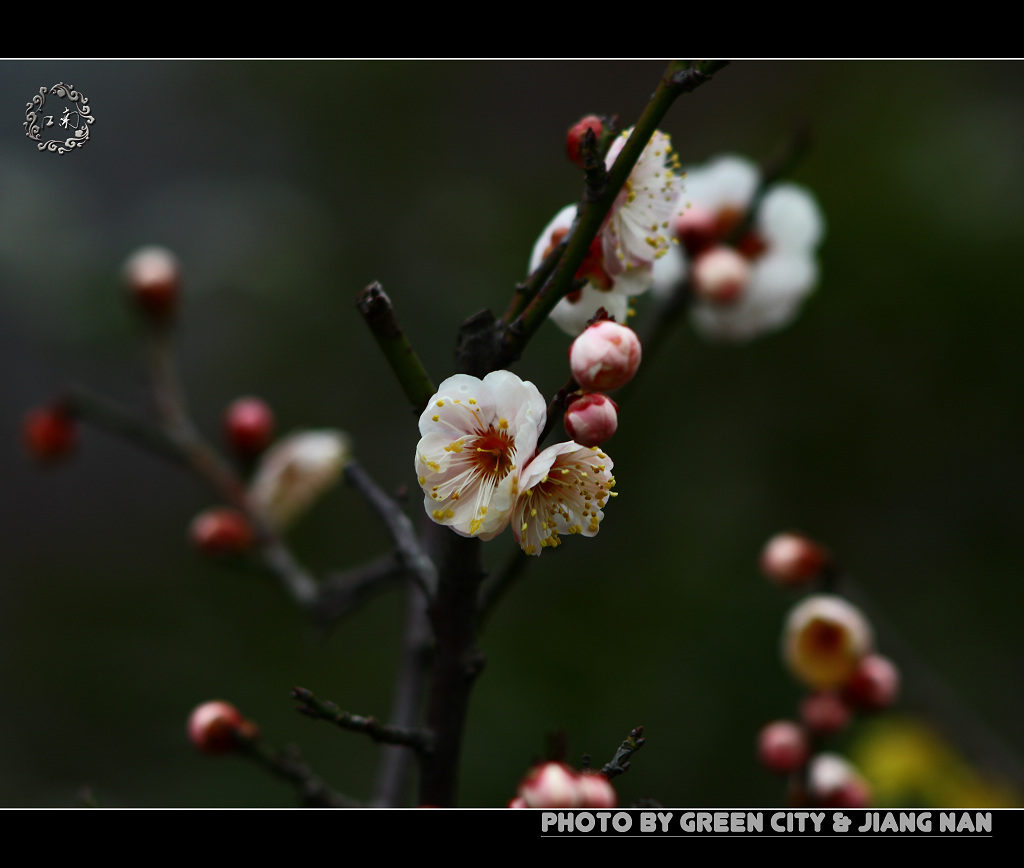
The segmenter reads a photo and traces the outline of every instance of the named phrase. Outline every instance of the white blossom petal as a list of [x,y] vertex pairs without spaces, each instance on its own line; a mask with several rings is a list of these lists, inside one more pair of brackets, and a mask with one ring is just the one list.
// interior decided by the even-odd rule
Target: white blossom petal
[[445,380],[421,415],[419,423],[421,439],[417,447],[415,464],[418,480],[423,490],[425,510],[437,523],[451,527],[457,534],[490,540],[502,531],[508,524],[519,489],[520,467],[532,458],[546,418],[546,403],[536,387],[507,371],[495,371],[481,380],[461,373]]
[[560,545],[560,535],[569,534],[596,535],[608,497],[615,496],[611,490],[615,483],[611,473],[613,466],[611,458],[597,447],[585,447],[571,441],[544,449],[526,468],[520,481],[521,492],[512,517],[514,536],[528,555],[539,555],[543,548]]

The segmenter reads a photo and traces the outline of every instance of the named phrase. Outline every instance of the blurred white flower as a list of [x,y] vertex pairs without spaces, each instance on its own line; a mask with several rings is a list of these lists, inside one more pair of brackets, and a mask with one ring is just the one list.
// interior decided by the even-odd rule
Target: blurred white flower
[[337,481],[345,465],[351,459],[351,441],[346,433],[336,430],[312,430],[295,433],[277,442],[263,456],[249,489],[250,504],[281,530],[291,524]]
[[[736,233],[745,222],[759,183],[758,168],[740,157],[726,156],[686,172],[686,189],[672,227],[691,265],[690,274],[695,283],[705,275],[707,285],[695,285],[695,300],[691,314],[694,325],[707,339],[730,342],[742,342],[786,325],[797,316],[801,303],[817,284],[818,270],[815,252],[825,233],[824,218],[811,192],[793,183],[774,184],[761,199],[748,229],[736,238]],[[720,277],[720,269],[712,269],[702,260],[715,256],[721,258],[722,244],[728,243],[749,262],[749,270],[743,285],[737,292],[717,293],[711,277]],[[655,271],[657,290],[663,292],[681,277],[677,267],[675,273],[666,268]]]

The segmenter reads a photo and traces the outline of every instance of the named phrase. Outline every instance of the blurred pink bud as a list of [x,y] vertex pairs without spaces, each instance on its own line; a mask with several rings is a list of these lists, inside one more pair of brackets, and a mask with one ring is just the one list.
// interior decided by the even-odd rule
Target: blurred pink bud
[[29,411],[24,417],[22,423],[22,438],[25,449],[31,458],[41,464],[52,464],[64,459],[74,450],[78,440],[78,425],[76,419],[67,411],[63,405],[58,403],[50,406],[39,407]]
[[247,457],[259,454],[271,443],[274,431],[274,416],[269,406],[261,399],[254,397],[245,397],[234,400],[225,412],[223,421],[225,437],[230,447],[236,454]]
[[245,719],[233,705],[223,701],[210,701],[196,707],[190,715],[187,725],[187,733],[190,740],[196,748],[205,753],[218,754],[228,753],[237,749],[239,739],[251,740],[259,737],[258,728],[251,722]]
[[639,339],[632,329],[608,320],[602,320],[590,326],[579,335],[570,347],[569,356],[572,373],[578,384],[587,391],[607,391],[620,387],[633,378],[641,362],[641,347]]
[[793,721],[781,720],[766,724],[760,731],[757,744],[757,752],[760,763],[770,770],[780,774],[786,774],[799,769],[806,763],[810,753],[810,745],[804,729]]
[[253,531],[246,517],[240,511],[230,508],[222,507],[208,509],[196,516],[189,528],[189,539],[196,548],[205,554],[214,556],[235,555],[245,552],[252,546],[254,539]]
[[862,809],[870,806],[870,787],[854,766],[838,754],[832,753],[823,753],[814,757],[809,764],[807,777],[808,785],[808,794],[815,805],[830,808],[845,808]]
[[170,251],[158,246],[149,246],[137,250],[126,262],[123,269],[124,278],[130,297],[138,309],[147,317],[155,322],[165,322],[173,316],[178,304],[180,284],[180,270],[177,258]]
[[733,248],[717,246],[698,256],[693,266],[692,281],[696,294],[701,298],[714,304],[726,305],[736,302],[742,295],[749,281],[750,268],[746,259]]
[[608,809],[617,807],[617,793],[605,775],[595,772],[584,772],[578,776],[577,783],[579,798],[579,808]]
[[584,164],[582,152],[583,141],[587,130],[591,129],[599,139],[603,131],[603,125],[601,119],[595,115],[588,115],[581,119],[568,130],[566,143],[567,155],[570,161],[583,168]]
[[599,446],[612,437],[617,429],[617,405],[605,395],[599,392],[593,392],[584,395],[570,404],[564,415],[564,426],[571,439],[584,446]]
[[580,806],[580,793],[576,773],[561,763],[549,762],[537,766],[531,770],[519,785],[518,796],[524,800],[526,808],[575,808]]
[[876,654],[870,654],[862,658],[854,673],[845,686],[844,693],[849,702],[859,708],[875,711],[886,708],[893,704],[899,692],[900,680],[899,671],[893,662],[886,657]]
[[794,676],[814,689],[834,688],[845,684],[853,674],[862,657],[872,649],[872,630],[861,611],[840,596],[820,594],[808,597],[791,611],[783,632],[783,657]]
[[512,809],[524,809],[528,807],[526,801],[520,796],[516,796],[508,802],[507,808]]
[[762,551],[760,559],[760,566],[763,573],[776,584],[786,587],[799,587],[820,578],[832,560],[825,548],[800,533],[789,532],[778,534],[770,539]]
[[800,704],[800,713],[802,722],[812,733],[825,735],[840,732],[848,723],[851,715],[849,707],[837,691],[830,690],[824,690],[807,695]]

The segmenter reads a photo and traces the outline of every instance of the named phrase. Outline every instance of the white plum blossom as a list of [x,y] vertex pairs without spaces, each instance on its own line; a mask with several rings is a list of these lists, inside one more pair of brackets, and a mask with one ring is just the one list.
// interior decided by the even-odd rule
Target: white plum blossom
[[615,482],[611,474],[614,462],[597,447],[585,447],[571,441],[544,449],[524,470],[520,483],[520,493],[513,515],[513,533],[527,555],[539,555],[543,548],[558,546],[562,534],[580,534],[590,537],[597,534],[607,499],[615,494],[611,490]]
[[314,501],[336,483],[342,471],[351,458],[351,440],[343,431],[324,429],[297,432],[277,442],[263,455],[250,486],[248,496],[253,507],[280,529],[288,526],[312,505]]
[[[795,318],[805,297],[814,289],[819,275],[815,252],[825,233],[824,218],[811,192],[791,182],[772,185],[762,197],[747,230],[739,237],[734,237],[746,219],[759,185],[759,170],[746,159],[726,155],[702,167],[686,170],[686,190],[674,221],[674,230],[691,266],[689,270],[691,281],[720,270],[700,269],[702,257],[722,257],[723,245],[734,247],[750,264],[745,284],[738,292],[716,293],[713,286],[695,286],[695,299],[691,313],[693,324],[704,337],[715,341],[742,342],[787,325]],[[670,262],[656,270],[656,291],[663,291],[682,276],[675,253]]]
[[[682,190],[682,181],[677,171],[678,163],[668,135],[657,131],[641,154],[576,276],[588,280],[584,287],[560,300],[550,315],[556,324],[570,335],[578,335],[601,307],[620,324],[627,319],[630,297],[646,292],[653,283],[655,262],[670,252],[670,219],[678,210],[677,200]],[[576,217],[576,205],[571,205],[561,210],[541,234],[532,251],[529,271],[534,272],[554,246],[568,234]],[[631,134],[630,129],[614,141],[605,160],[609,170]]]
[[[573,292],[559,301],[549,316],[566,333],[575,336],[585,329],[589,320],[603,307],[609,315],[618,322],[625,322],[630,295],[646,291],[649,282],[635,279],[641,272],[633,272],[616,283],[606,272],[601,261],[599,240],[596,240],[583,264],[577,273],[577,277],[587,277],[587,282],[582,289]],[[537,269],[548,254],[567,234],[576,218],[576,205],[569,205],[561,210],[543,231],[534,246],[531,256],[529,269],[531,273]]]
[[597,448],[570,441],[551,446],[537,454],[538,439],[546,419],[546,405],[536,386],[507,371],[495,371],[481,380],[461,373],[444,381],[420,417],[421,438],[417,447],[415,464],[428,516],[463,536],[492,540],[512,521],[515,538],[527,554],[538,555],[543,548],[558,545],[560,533],[595,536],[614,483],[611,458]]
[[424,493],[424,507],[435,522],[448,526],[462,536],[491,540],[508,525],[519,490],[521,467],[535,455],[538,439],[546,419],[546,403],[537,388],[508,371],[494,371],[482,380],[462,373],[445,379],[419,419],[421,438],[417,447],[415,464],[418,480]]
[[[670,221],[677,209],[677,200],[682,190],[682,179],[678,173],[679,164],[668,135],[655,130],[618,196],[601,233],[606,271],[613,276],[639,268],[648,269],[669,251]],[[622,133],[610,148],[605,161],[609,171],[633,132],[632,128]]]

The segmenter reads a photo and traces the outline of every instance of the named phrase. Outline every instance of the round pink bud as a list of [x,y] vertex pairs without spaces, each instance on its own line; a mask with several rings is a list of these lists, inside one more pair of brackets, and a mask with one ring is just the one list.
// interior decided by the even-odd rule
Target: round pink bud
[[821,577],[831,562],[830,555],[825,548],[800,533],[789,532],[778,534],[770,539],[761,552],[760,565],[763,574],[781,587],[800,587]]
[[605,775],[595,772],[583,772],[577,778],[577,784],[580,808],[603,809],[609,809],[617,807],[617,793]]
[[823,735],[832,734],[840,731],[845,728],[849,721],[851,715],[850,708],[837,691],[825,690],[809,694],[802,701],[800,705],[801,720],[810,732]]
[[802,727],[793,721],[781,720],[765,725],[759,733],[757,745],[757,752],[760,763],[770,770],[780,774],[787,774],[804,766],[810,754],[810,745],[806,734]]
[[263,451],[272,440],[274,431],[274,419],[272,411],[263,400],[253,397],[238,398],[226,410],[224,416],[224,428],[226,440],[233,451],[244,457],[251,457]]
[[59,405],[36,408],[26,414],[22,423],[22,436],[24,447],[30,457],[41,464],[51,464],[66,458],[76,447],[78,436],[78,428],[75,418],[69,414],[63,406]]
[[727,305],[736,302],[742,295],[749,281],[750,269],[747,260],[733,248],[722,246],[717,246],[699,255],[693,266],[692,281],[697,297],[716,305]]
[[587,130],[591,129],[598,138],[602,135],[603,125],[601,119],[595,115],[588,115],[580,120],[568,130],[566,143],[567,155],[570,161],[583,168],[584,162],[582,151],[582,145]]
[[125,281],[131,298],[142,313],[155,322],[164,322],[171,318],[177,308],[180,284],[180,270],[177,258],[170,251],[158,246],[148,246],[140,249],[127,260],[123,269]]
[[524,800],[526,807],[535,808],[579,808],[579,798],[578,775],[562,763],[549,762],[534,767],[521,782],[518,789],[518,796]]
[[190,715],[187,725],[187,735],[194,746],[203,752],[213,754],[222,754],[237,750],[239,739],[251,740],[259,737],[258,728],[252,723],[246,720],[233,705],[222,701],[210,701],[196,707]]
[[584,395],[571,403],[564,414],[564,426],[571,439],[584,446],[599,446],[612,437],[617,429],[617,404],[604,394],[596,392]]
[[208,555],[218,556],[243,553],[253,545],[253,533],[249,522],[241,512],[230,508],[212,508],[201,513],[194,519],[189,528],[189,537],[193,545],[199,550]]
[[900,678],[898,669],[890,659],[877,654],[869,654],[861,659],[852,676],[845,686],[844,693],[849,702],[856,707],[873,711],[884,709],[893,704],[899,692]]
[[815,805],[830,808],[867,808],[870,804],[870,788],[862,776],[847,760],[835,753],[823,753],[814,757],[809,764],[807,777],[808,787],[808,794]]
[[630,381],[638,369],[641,359],[641,345],[638,337],[632,329],[609,320],[603,320],[588,327],[575,340],[569,350],[570,366],[576,382],[586,391],[608,391],[619,387]]

